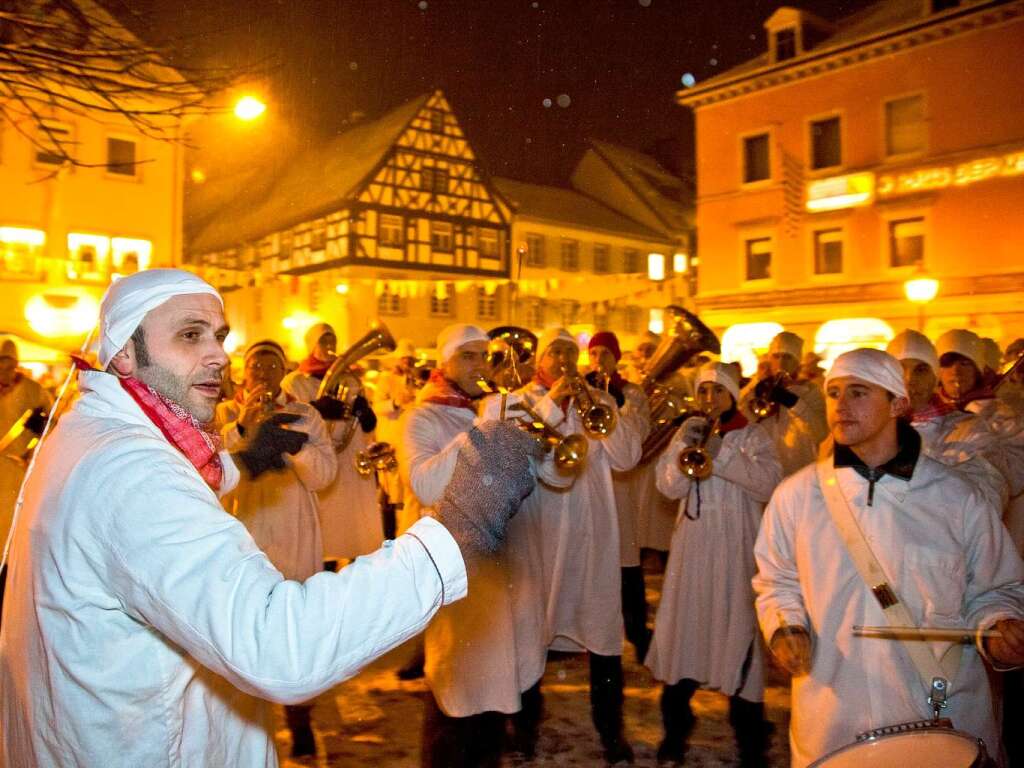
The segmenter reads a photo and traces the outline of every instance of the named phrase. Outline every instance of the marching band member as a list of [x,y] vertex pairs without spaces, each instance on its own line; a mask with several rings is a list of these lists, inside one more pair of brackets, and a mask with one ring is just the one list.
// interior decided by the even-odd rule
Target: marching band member
[[[546,610],[546,645],[558,651],[589,651],[592,718],[609,763],[632,759],[632,752],[623,730],[622,707],[623,702],[621,577],[619,553],[619,528],[612,482],[612,471],[628,471],[638,462],[642,448],[637,429],[615,429],[604,439],[587,438],[589,446],[585,464],[569,488],[555,488],[542,483],[524,503],[522,514],[532,523],[534,541],[538,544]],[[575,368],[580,347],[564,328],[546,330],[539,339],[537,370],[534,379],[517,393],[552,427],[565,435],[583,432],[582,420],[576,407],[578,378]],[[614,409],[614,399],[606,393],[593,389],[589,392],[595,402]]]
[[[689,701],[698,687],[722,692],[730,697],[729,719],[735,731],[742,767],[765,766],[768,727],[764,717],[763,661],[750,581],[754,574],[753,548],[765,504],[781,478],[781,468],[774,447],[763,427],[749,423],[737,408],[739,385],[728,365],[709,362],[698,373],[697,403],[708,417],[692,417],[682,424],[657,463],[658,489],[668,497],[679,500],[679,513],[656,620],[653,641],[645,662],[655,678],[663,683],[661,706],[665,734],[658,751],[658,760],[684,761],[687,738],[695,722]],[[702,446],[712,461],[712,475],[697,481],[683,473],[679,461],[682,449]]]
[[[613,472],[613,488],[619,525],[623,617],[626,637],[635,648],[637,660],[642,662],[649,647],[651,632],[647,625],[648,610],[637,527],[639,507],[645,496],[642,485],[649,481],[643,467],[635,467],[627,472]],[[618,372],[618,364],[622,356],[617,336],[611,331],[601,331],[593,335],[587,345],[592,371],[585,376],[589,385],[602,389],[602,381],[607,382],[607,391],[614,397],[619,408],[619,423],[616,429],[633,429],[642,445],[650,429],[650,411],[646,394],[640,386],[624,379]]]
[[[924,682],[932,666],[949,682],[947,707],[940,711],[960,729],[985,740],[991,755],[999,755],[999,744],[985,662],[998,666],[1024,665],[1024,567],[993,507],[956,469],[939,463],[922,454],[920,434],[898,418],[908,405],[900,364],[892,356],[879,350],[859,349],[839,355],[826,377],[828,421],[835,446],[834,454],[784,480],[770,499],[755,547],[758,575],[753,579],[759,623],[774,655],[793,674],[790,740],[793,765],[799,768],[854,740],[856,734],[883,726],[932,718],[934,711],[927,699],[942,690]],[[1000,637],[978,637],[976,647],[944,642],[905,642],[854,635],[853,625],[884,625],[911,622],[923,627],[964,627],[966,633],[995,628]],[[884,581],[872,584],[859,574],[879,573]]]
[[[759,375],[741,395],[741,407],[748,419],[758,421],[771,437],[782,465],[783,476],[788,476],[816,459],[820,443],[828,435],[821,389],[810,383],[797,383],[795,379],[799,369],[804,341],[794,333],[782,331],[770,341],[768,356],[769,376]],[[753,414],[751,407],[756,398],[763,398],[773,405],[773,412],[760,418]]]
[[[1024,416],[1024,369],[1019,369],[1007,375],[1007,380],[997,389],[997,397],[1019,416]],[[1019,338],[1007,345],[1002,362],[1004,367],[1012,366],[1024,353],[1024,338]]]
[[[309,440],[289,461],[284,469],[252,479],[243,478],[233,492],[224,498],[224,507],[245,525],[256,543],[286,579],[305,581],[323,568],[324,553],[316,493],[329,486],[336,474],[337,463],[326,425],[313,407],[297,401],[280,387],[286,368],[286,357],[283,349],[275,342],[267,340],[253,343],[245,351],[243,387],[236,399],[219,403],[216,415],[226,447],[230,450],[241,444],[271,413],[282,412],[299,416],[294,428],[309,435]],[[292,757],[315,755],[316,745],[310,721],[311,704],[294,704],[285,707],[287,723],[292,734]]]
[[[345,405],[328,396],[318,400],[317,395],[322,380],[336,357],[337,338],[332,326],[321,322],[314,325],[304,334],[308,355],[300,364],[298,369],[286,375],[280,385],[283,392],[298,402],[311,404],[325,421],[337,461],[337,472],[333,481],[318,491],[318,511],[325,563],[330,570],[336,570],[339,560],[348,560],[377,550],[384,539],[382,520],[378,505],[376,484],[372,477],[361,477],[356,468],[356,455],[374,442],[374,433],[377,423],[376,415],[362,392],[354,398],[349,415]],[[346,434],[352,437],[344,444]],[[356,419],[355,426],[348,419]]]
[[624,378],[635,384],[639,384],[644,380],[646,363],[653,355],[662,340],[660,335],[648,330],[643,333],[638,341],[635,349],[629,356],[628,363],[625,368]]

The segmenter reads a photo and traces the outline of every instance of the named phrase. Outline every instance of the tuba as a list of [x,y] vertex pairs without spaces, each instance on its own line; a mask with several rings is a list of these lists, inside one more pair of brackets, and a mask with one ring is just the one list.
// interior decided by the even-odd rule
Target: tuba
[[702,352],[720,353],[720,343],[718,338],[696,315],[681,307],[671,306],[667,308],[674,319],[673,323],[645,367],[641,386],[649,398],[651,428],[642,448],[641,464],[649,462],[658,455],[671,438],[678,418],[701,413],[693,407],[692,398],[679,389],[665,385],[660,382],[694,356]]
[[379,351],[390,352],[396,350],[396,342],[386,327],[382,324],[373,328],[335,359],[327,371],[318,389],[316,398],[330,397],[341,401],[346,407],[345,428],[340,441],[335,448],[338,453],[344,451],[354,435],[357,420],[352,412],[355,399],[362,394],[363,386],[359,376],[349,370],[356,362],[369,355]]

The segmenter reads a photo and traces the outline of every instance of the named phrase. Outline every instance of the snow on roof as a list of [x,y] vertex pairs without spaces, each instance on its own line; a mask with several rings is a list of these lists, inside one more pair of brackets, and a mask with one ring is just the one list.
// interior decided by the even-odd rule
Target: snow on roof
[[[670,229],[676,232],[689,228],[693,221],[692,194],[683,180],[666,170],[653,158],[640,152],[608,142],[590,139],[591,146],[626,182]],[[684,203],[686,199],[691,199],[691,206]]]
[[500,194],[509,202],[517,215],[633,236],[660,242],[665,240],[665,236],[611,209],[594,199],[573,190],[497,177],[493,177],[492,181]]
[[363,180],[380,162],[432,94],[424,94],[400,106],[376,120],[358,125],[323,144],[307,148],[286,162],[277,162],[272,169],[255,169],[243,179],[230,179],[230,194],[224,194],[226,188],[202,190],[190,195],[186,215],[193,224],[189,250],[195,254],[208,253],[233,247],[326,213],[333,207],[341,208]]

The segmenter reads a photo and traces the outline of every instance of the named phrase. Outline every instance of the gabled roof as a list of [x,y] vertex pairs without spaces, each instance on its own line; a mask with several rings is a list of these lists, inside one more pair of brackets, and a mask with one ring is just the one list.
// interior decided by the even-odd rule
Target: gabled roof
[[684,202],[687,198],[692,201],[693,194],[682,179],[666,170],[653,158],[640,152],[605,141],[590,139],[589,143],[593,149],[672,232],[680,232],[692,226],[693,209]]
[[533,218],[549,222],[589,228],[661,242],[665,241],[664,235],[611,209],[594,199],[573,190],[497,177],[493,177],[492,181],[503,198],[508,201],[516,215]]
[[226,249],[324,214],[333,208],[340,208],[383,159],[413,118],[426,103],[431,94],[424,94],[398,107],[376,120],[357,125],[323,144],[317,144],[300,152],[288,161],[275,163],[275,169],[265,169],[249,174],[242,185],[237,177],[216,186],[210,187],[208,182],[189,194],[186,212],[191,236],[188,248],[192,253],[201,254]]

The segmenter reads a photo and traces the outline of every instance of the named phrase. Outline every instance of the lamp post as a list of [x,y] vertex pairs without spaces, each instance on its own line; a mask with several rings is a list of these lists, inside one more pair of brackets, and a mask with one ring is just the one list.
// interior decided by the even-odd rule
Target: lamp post
[[918,311],[918,331],[924,333],[925,319],[925,306],[934,299],[937,294],[940,285],[938,280],[926,276],[922,272],[905,281],[903,285],[905,297],[911,302],[917,305]]

